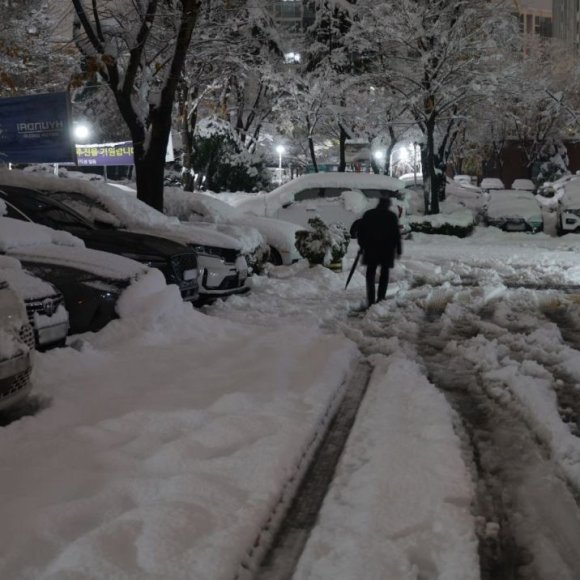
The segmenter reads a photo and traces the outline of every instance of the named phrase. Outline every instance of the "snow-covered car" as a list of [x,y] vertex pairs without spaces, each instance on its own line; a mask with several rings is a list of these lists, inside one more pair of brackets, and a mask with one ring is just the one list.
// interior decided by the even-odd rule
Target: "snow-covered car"
[[160,272],[135,261],[108,253],[85,248],[81,240],[64,231],[53,230],[41,225],[0,216],[0,254],[17,259],[27,271],[56,287],[63,294],[65,307],[69,314],[70,334],[98,330],[111,320],[118,317],[118,301],[130,290],[131,295],[138,293],[145,295],[156,293],[165,288],[165,280]]
[[197,267],[201,275],[199,282],[199,296],[204,300],[248,291],[248,267],[239,242],[231,237],[207,227],[181,223],[175,218],[170,218],[139,200],[131,193],[111,187],[104,183],[73,179],[65,179],[47,175],[38,175],[21,171],[0,171],[0,185],[4,187],[10,185],[35,189],[80,215],[95,228],[102,231],[120,231],[152,236],[188,246],[197,253]]
[[574,176],[570,179],[557,190],[560,195],[559,203],[557,207],[557,228],[560,235],[573,232],[580,232],[580,177]]
[[[566,192],[566,187],[568,183],[572,184],[575,180],[580,180],[580,176],[576,175],[566,175],[552,182],[545,182],[537,189],[536,197],[541,206],[552,212],[557,211],[558,207]],[[574,189],[574,185],[572,185],[572,189]]]
[[340,222],[349,228],[366,210],[376,206],[377,199],[384,195],[390,196],[393,202],[392,210],[398,214],[400,224],[403,234],[410,230],[406,221],[407,206],[404,181],[387,176],[367,173],[345,173],[334,172],[303,175],[292,180],[269,192],[256,194],[244,194],[231,201],[243,211],[261,216],[273,217],[295,223],[308,228],[308,220],[314,217],[318,217],[328,224]]
[[6,282],[25,302],[28,319],[34,330],[35,343],[37,350],[43,350],[57,346],[64,345],[69,327],[69,316],[64,304],[64,296],[53,285],[25,271],[18,260],[5,256],[0,256],[0,280]]
[[8,283],[0,279],[0,411],[17,404],[26,398],[31,389],[30,375],[31,376],[34,346],[34,338],[32,329],[29,323],[23,301],[8,285]]
[[[270,256],[270,250],[267,242],[259,229],[248,225],[241,220],[235,220],[229,221],[221,218],[222,211],[218,217],[211,212],[202,215],[188,210],[188,199],[193,193],[184,191],[179,187],[164,187],[164,213],[186,223],[191,222],[197,227],[222,233],[240,243],[242,253],[247,263],[249,274],[261,273]],[[116,188],[136,196],[136,190],[124,184],[109,182],[109,186]],[[232,206],[228,206],[232,212],[236,211]],[[216,203],[224,204],[222,202],[216,201]]]
[[496,227],[508,232],[518,231],[535,233],[543,230],[543,218],[541,209],[534,195],[526,191],[504,190],[495,190],[488,193],[488,199],[485,205],[485,220],[487,225]]
[[515,179],[512,184],[511,188],[515,190],[535,192],[536,191],[536,187],[533,181],[529,179]]
[[506,188],[502,180],[498,178],[493,178],[487,177],[483,178],[479,186],[482,191],[487,192],[494,190],[505,190]]
[[276,265],[289,265],[299,260],[301,256],[296,248],[296,233],[305,229],[301,226],[287,221],[246,213],[214,196],[199,192],[186,192],[177,188],[165,188],[164,201],[166,214],[178,217],[182,221],[198,223],[203,220],[219,224],[228,224],[228,227],[257,230],[269,246],[269,259]]
[[472,185],[474,182],[475,178],[472,179],[472,176],[464,174],[458,174],[453,177],[453,181],[464,185]]

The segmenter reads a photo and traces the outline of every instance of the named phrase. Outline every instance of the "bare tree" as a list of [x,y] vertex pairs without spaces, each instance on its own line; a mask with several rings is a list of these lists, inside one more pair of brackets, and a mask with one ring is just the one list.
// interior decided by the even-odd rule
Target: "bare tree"
[[72,0],[77,19],[76,28],[77,45],[86,59],[89,70],[95,71],[109,86],[133,140],[137,190],[140,199],[159,210],[163,210],[163,181],[166,150],[170,132],[175,95],[201,5],[201,0],[142,0],[130,2],[112,2],[104,0]]

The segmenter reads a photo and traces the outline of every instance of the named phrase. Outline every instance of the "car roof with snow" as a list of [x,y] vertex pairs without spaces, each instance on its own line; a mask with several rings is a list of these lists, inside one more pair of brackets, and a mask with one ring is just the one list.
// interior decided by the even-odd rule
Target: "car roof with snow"
[[282,195],[288,193],[292,194],[309,188],[324,187],[333,188],[382,189],[396,192],[404,190],[406,186],[405,182],[399,179],[388,176],[370,173],[346,172],[327,172],[323,173],[308,174],[300,176],[272,190],[268,195]]
[[[0,170],[0,185],[7,185],[38,190],[48,195],[58,192],[82,195],[103,206],[117,221],[112,225],[170,238],[182,243],[189,243],[240,250],[241,246],[240,242],[232,237],[212,229],[192,224],[183,224],[176,218],[167,216],[138,199],[135,192],[131,193],[103,182],[66,178],[17,170]],[[97,214],[91,216],[75,207],[77,211],[92,222],[97,218]]]
[[483,189],[494,189],[505,190],[505,186],[502,181],[498,178],[491,178],[487,177],[482,179],[480,186]]
[[82,241],[69,233],[55,230],[41,225],[5,217],[0,217],[0,252],[23,261],[31,261],[48,264],[56,264],[60,266],[74,268],[110,279],[123,280],[139,276],[147,271],[148,267],[130,259],[105,252],[87,249]]

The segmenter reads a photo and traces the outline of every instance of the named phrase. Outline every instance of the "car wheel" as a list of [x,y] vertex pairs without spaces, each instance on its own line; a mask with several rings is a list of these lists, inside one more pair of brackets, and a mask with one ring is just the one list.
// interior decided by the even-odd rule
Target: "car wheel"
[[274,247],[270,246],[270,252],[269,261],[276,266],[284,265],[283,264],[282,258],[280,254]]

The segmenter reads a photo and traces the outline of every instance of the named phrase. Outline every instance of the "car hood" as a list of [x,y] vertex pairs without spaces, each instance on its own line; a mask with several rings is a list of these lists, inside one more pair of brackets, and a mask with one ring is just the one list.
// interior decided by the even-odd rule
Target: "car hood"
[[150,268],[136,261],[112,254],[91,249],[58,246],[51,244],[45,244],[20,248],[7,252],[8,255],[24,262],[35,262],[45,264],[52,264],[76,269],[105,278],[116,280],[126,280],[136,278],[146,273]]
[[165,236],[160,236],[122,230],[94,230],[90,231],[75,232],[76,236],[82,239],[87,247],[115,254],[130,254],[135,255],[158,256],[161,258],[168,258],[176,254],[180,254],[188,250],[185,246]]

